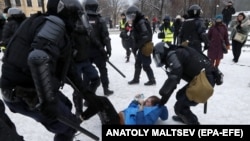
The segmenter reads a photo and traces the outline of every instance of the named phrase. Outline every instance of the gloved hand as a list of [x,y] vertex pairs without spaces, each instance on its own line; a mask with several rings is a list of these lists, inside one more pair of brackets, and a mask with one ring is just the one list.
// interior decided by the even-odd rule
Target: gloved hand
[[51,120],[56,120],[58,115],[58,102],[54,101],[55,102],[45,102],[41,105],[40,110],[42,114],[46,117]]
[[230,45],[226,46],[227,50],[231,49],[230,48]]
[[110,58],[111,56],[111,50],[109,49],[107,49],[107,57]]

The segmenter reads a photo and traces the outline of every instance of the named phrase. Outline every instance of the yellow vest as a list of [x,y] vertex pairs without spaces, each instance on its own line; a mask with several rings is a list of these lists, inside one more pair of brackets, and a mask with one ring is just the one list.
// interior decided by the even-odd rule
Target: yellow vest
[[125,29],[125,25],[127,23],[122,21],[124,20],[120,20],[120,29],[124,30]]
[[[165,38],[162,40],[165,42],[171,42],[172,44],[173,40],[173,32],[171,32],[171,31],[168,27],[166,30],[164,27]],[[170,22],[170,27],[174,26],[173,25],[173,22]]]

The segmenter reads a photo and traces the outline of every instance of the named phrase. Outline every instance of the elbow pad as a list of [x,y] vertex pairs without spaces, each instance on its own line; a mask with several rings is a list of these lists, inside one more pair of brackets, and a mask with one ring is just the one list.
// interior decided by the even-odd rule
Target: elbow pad
[[162,96],[160,104],[162,105],[166,104],[170,97],[172,93],[176,88],[176,87],[179,82],[178,76],[174,75],[170,75],[168,79],[167,79],[162,87],[159,92],[160,95]]
[[28,64],[30,68],[31,73],[36,89],[38,95],[39,103],[37,106],[39,106],[45,102],[54,102],[56,98],[55,97],[55,93],[53,93],[53,86],[50,68],[49,64],[50,58],[48,54],[45,51],[36,49],[31,52],[30,53],[28,57]]

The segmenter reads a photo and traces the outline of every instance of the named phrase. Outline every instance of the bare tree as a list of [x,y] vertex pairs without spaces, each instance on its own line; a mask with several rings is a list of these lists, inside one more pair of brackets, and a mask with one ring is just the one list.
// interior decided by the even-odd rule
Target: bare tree
[[125,1],[117,0],[99,0],[99,11],[103,17],[104,17],[112,19],[114,24],[117,24],[118,22],[118,17],[120,14],[118,13],[121,13],[124,9],[123,10],[123,5],[126,5]]

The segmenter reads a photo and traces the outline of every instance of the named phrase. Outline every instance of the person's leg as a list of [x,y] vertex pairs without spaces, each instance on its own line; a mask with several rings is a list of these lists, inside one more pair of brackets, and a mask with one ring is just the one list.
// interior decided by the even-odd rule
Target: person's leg
[[151,58],[151,56],[146,56],[142,55],[143,60],[142,58],[143,69],[146,73],[149,81],[143,84],[146,85],[155,85],[156,83],[153,71],[150,65],[152,61]]
[[188,84],[182,88],[177,92],[176,97],[177,100],[174,106],[174,108],[176,115],[180,117],[183,121],[186,124],[195,125],[199,124],[199,122],[197,116],[190,110],[190,106],[195,106],[198,104],[194,102],[189,100],[186,95],[186,89],[188,85]]
[[[18,113],[31,118],[44,125],[46,129],[55,134],[54,141],[72,141],[76,130],[75,130],[68,126],[64,124],[57,120],[48,120],[48,118],[44,116],[36,109],[30,109],[30,108],[24,101],[20,100],[19,102],[14,102],[16,103],[4,101],[6,104],[12,112]],[[62,95],[59,91],[58,95],[59,97],[58,108],[64,110],[58,110],[58,115],[65,117],[74,122],[78,124],[80,124],[79,120],[77,119],[75,115],[71,113],[71,109],[72,105],[68,103],[71,103],[68,98],[66,101],[65,96],[63,98]]]
[[141,72],[142,66],[142,55],[139,51],[137,55],[136,54],[135,67],[134,76],[132,80],[127,83],[129,84],[138,84],[139,82]]
[[13,123],[9,117],[5,112],[5,106],[1,99],[0,100],[0,134],[1,140],[8,140],[23,141],[23,136],[20,136],[17,132],[15,124]]
[[239,60],[241,53],[242,47],[244,44],[245,43],[236,42],[235,45],[235,50],[234,48],[235,52],[234,61],[235,62],[237,63]]
[[218,67],[220,63],[220,59],[216,59],[215,62],[214,66],[218,68]]
[[106,60],[101,56],[99,56],[95,58],[94,61],[94,62],[99,70],[100,74],[100,77],[104,92],[104,95],[108,96],[109,95],[110,95],[114,93],[112,90],[109,90],[109,82],[108,75],[108,71],[106,67]]
[[233,61],[236,62],[236,58],[237,54],[236,56],[237,48],[237,42],[233,40],[232,41],[232,51],[233,57]]
[[95,93],[97,89],[100,85],[100,77],[99,77],[97,69],[96,70],[95,66],[92,65],[90,61],[85,61],[85,64],[83,70],[83,79],[86,80],[84,79],[88,80],[89,84],[88,82],[89,90],[94,93]]

